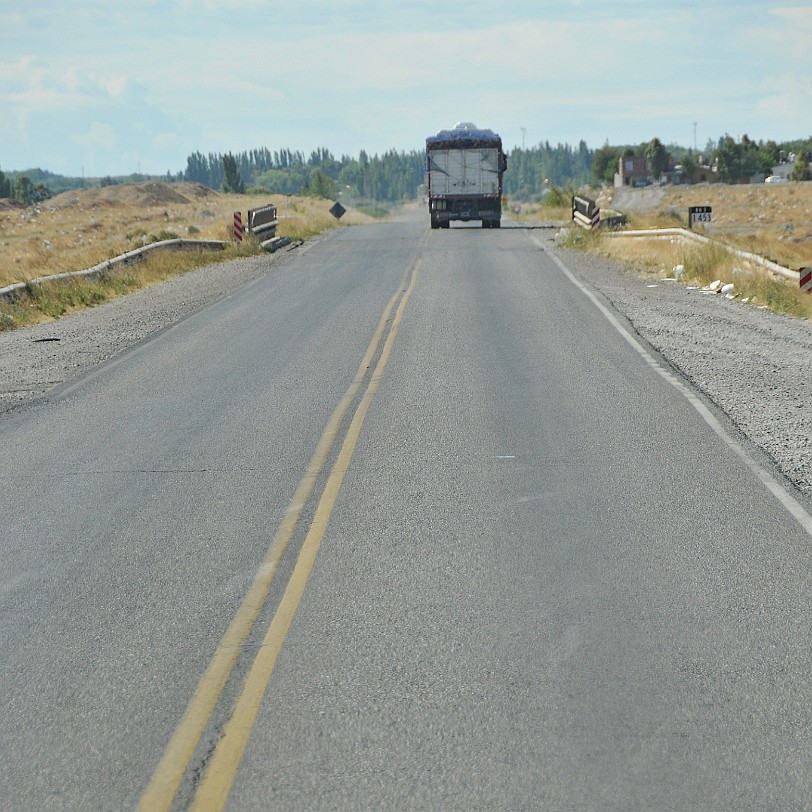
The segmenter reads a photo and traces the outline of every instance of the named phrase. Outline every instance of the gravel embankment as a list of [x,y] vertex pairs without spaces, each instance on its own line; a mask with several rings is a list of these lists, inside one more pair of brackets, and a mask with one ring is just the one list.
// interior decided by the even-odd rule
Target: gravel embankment
[[[719,406],[751,441],[762,448],[799,490],[812,497],[812,323],[778,315],[717,296],[705,296],[676,283],[660,282],[655,288],[618,265],[593,255],[558,251],[571,271],[605,296],[633,324],[634,328],[695,386]],[[238,286],[270,272],[281,254],[230,261],[203,268],[96,308],[54,322],[20,330],[0,333],[0,413],[45,394],[52,387],[75,378],[156,331],[209,304]]]

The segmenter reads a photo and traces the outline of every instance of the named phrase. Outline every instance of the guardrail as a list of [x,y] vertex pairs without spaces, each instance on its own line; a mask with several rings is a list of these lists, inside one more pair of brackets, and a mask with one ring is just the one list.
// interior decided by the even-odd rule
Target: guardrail
[[616,212],[614,212],[608,216],[602,216],[600,223],[601,230],[605,230],[616,231],[622,229],[627,223],[627,216]]
[[93,278],[107,270],[115,267],[132,265],[142,261],[148,254],[166,251],[191,250],[223,250],[227,244],[223,241],[209,240],[190,240],[177,238],[153,243],[100,263],[92,268],[40,277],[24,282],[19,282],[0,289],[0,298],[13,303],[19,296],[20,292],[30,286],[72,278],[80,278],[84,277]]
[[581,195],[574,195],[571,202],[572,208],[572,219],[577,225],[586,230],[596,230],[600,228],[600,221],[601,219],[600,208],[594,200]]
[[800,281],[800,272],[789,269],[759,255],[737,249],[689,230],[680,228],[666,228],[662,229],[611,232],[606,235],[615,238],[629,237],[634,238],[667,239],[681,238],[703,243],[717,245],[735,255],[753,262],[773,272],[795,281]]
[[[191,240],[178,238],[149,244],[111,259],[106,260],[91,268],[40,277],[23,282],[19,282],[0,289],[0,299],[13,303],[18,299],[22,291],[32,285],[38,285],[73,278],[94,278],[107,270],[119,267],[125,267],[143,261],[148,254],[168,251],[191,250],[224,250],[229,243],[225,241],[213,240]],[[260,243],[260,247],[271,253],[292,243],[291,238],[271,236]],[[261,229],[252,229],[252,234],[275,235],[277,222],[274,218],[272,223],[265,223]]]
[[278,223],[277,212],[277,207],[271,203],[267,205],[256,209],[249,209],[247,213],[247,233],[266,240],[275,237]]

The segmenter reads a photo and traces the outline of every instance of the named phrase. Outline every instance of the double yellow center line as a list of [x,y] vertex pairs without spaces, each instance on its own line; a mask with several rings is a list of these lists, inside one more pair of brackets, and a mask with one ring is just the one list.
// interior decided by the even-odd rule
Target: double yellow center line
[[243,687],[194,797],[192,808],[196,810],[218,810],[224,807],[279,653],[302,595],[370,405],[376,393],[393,346],[406,305],[414,289],[420,265],[419,260],[405,273],[402,281],[386,308],[354,378],[332,415],[247,594],[220,643],[139,803],[140,812],[153,812],[170,808],[190,762],[259,613],[265,603],[280,561],[298,525],[304,508],[335,444],[344,418],[359,392],[382,342],[386,336],[380,355],[345,435],[341,449],[330,473],[292,574],[253,663],[245,679]]

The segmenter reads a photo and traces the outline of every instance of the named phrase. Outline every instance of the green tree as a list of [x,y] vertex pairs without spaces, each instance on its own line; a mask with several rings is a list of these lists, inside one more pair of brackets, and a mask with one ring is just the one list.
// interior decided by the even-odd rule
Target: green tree
[[659,180],[666,167],[668,159],[668,154],[666,149],[659,139],[655,137],[644,147],[643,153],[647,159],[651,173],[655,180]]
[[336,185],[334,180],[320,171],[315,171],[310,177],[309,181],[302,191],[303,195],[328,199],[334,199],[337,195]]
[[594,152],[592,159],[592,176],[595,183],[599,185],[603,183],[613,183],[615,174],[618,170],[618,160],[622,156],[623,152],[622,148],[612,147],[607,143],[605,145]]
[[223,193],[243,194],[245,190],[245,185],[238,171],[236,158],[230,153],[223,156],[222,161],[224,179],[223,177],[222,189]]
[[775,141],[770,140],[759,146],[759,151],[763,167],[769,167],[768,174],[772,174],[772,167],[780,162],[780,155],[781,151],[778,145]]
[[740,152],[736,143],[730,135],[726,134],[720,141],[714,153],[715,162],[720,179],[725,182],[730,182],[738,179],[736,176],[739,170]]
[[33,199],[33,185],[29,177],[23,174],[17,175],[14,191],[14,199],[27,205],[31,203]]
[[34,185],[32,192],[32,202],[41,202],[50,198],[51,196],[51,191],[44,183],[40,182]]
[[687,178],[689,183],[692,181],[697,166],[697,162],[691,150],[682,157],[682,171]]
[[0,169],[0,198],[10,198],[12,195],[12,187],[10,179],[7,178],[4,172]]
[[726,134],[720,141],[715,151],[714,156],[720,179],[728,183],[740,183],[745,181],[751,176],[757,173],[770,174],[772,169],[771,152],[762,144],[758,144],[750,139],[746,134],[742,136],[741,142],[737,143],[731,136]]
[[277,194],[283,194],[287,195],[298,194],[307,183],[307,170],[303,167],[287,169],[277,168],[267,170],[256,177],[254,185],[259,188]]
[[806,152],[800,152],[797,156],[791,175],[791,180],[796,181],[803,181],[812,180],[812,169],[809,164]]

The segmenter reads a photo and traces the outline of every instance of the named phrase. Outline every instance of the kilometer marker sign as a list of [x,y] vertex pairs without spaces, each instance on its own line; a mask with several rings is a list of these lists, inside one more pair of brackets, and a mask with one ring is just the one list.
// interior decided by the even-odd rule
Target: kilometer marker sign
[[689,209],[689,228],[692,228],[695,223],[710,223],[712,220],[712,206],[691,206]]

